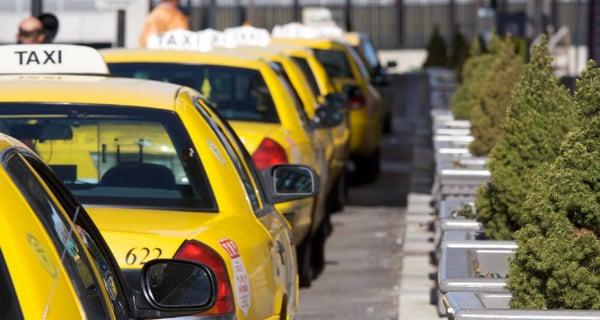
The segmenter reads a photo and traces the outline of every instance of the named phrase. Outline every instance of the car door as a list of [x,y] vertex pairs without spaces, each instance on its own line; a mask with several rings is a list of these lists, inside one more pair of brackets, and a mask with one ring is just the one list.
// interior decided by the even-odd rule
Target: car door
[[[93,301],[84,301],[83,306],[90,305],[96,312],[101,308],[108,311],[106,316],[98,318],[121,319],[132,319],[132,301],[128,300],[132,296],[132,292],[128,290],[115,260],[99,232],[83,208],[70,192],[55,175],[35,156],[28,151],[20,151],[22,158],[27,162],[27,166],[33,171],[29,173],[32,177],[36,177],[40,186],[37,195],[43,195],[42,190],[46,190],[47,194],[46,201],[47,205],[53,206],[52,226],[68,226],[70,238],[69,247],[71,252],[75,247],[80,253],[80,258],[74,259],[72,270],[72,277],[78,277],[85,278],[88,283],[93,279],[93,285],[95,289],[87,289],[98,292]],[[78,298],[89,300],[93,298],[80,294]],[[62,227],[57,232],[66,228]],[[28,175],[24,171],[22,175]],[[70,257],[67,253],[64,257]]]
[[268,231],[272,238],[271,251],[272,264],[278,270],[274,273],[278,275],[288,294],[286,301],[296,302],[297,289],[295,252],[292,244],[290,227],[286,219],[270,205],[265,196],[259,175],[247,151],[231,127],[215,113],[203,99],[196,98],[194,103],[196,107],[210,124],[220,138],[233,162],[237,164],[236,169],[242,180],[255,214],[259,221]]

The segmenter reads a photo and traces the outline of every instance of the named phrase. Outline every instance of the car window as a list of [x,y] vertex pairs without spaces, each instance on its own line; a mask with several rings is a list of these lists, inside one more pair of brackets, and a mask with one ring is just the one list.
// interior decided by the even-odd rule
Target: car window
[[175,113],[167,111],[130,107],[112,107],[91,105],[15,104],[0,104],[0,131],[19,139],[37,153],[52,168],[75,195],[85,204],[139,207],[162,209],[177,209],[216,212],[217,206],[199,158],[183,125]]
[[342,77],[349,78],[353,78],[353,74],[348,58],[344,52],[339,50],[327,50],[317,49],[314,50],[316,58],[322,63],[327,73],[330,78]]
[[379,66],[379,62],[376,49],[368,36],[362,36],[361,38],[362,40],[360,45],[362,49],[358,51],[363,53],[364,58],[367,65],[367,68],[371,71]]
[[237,152],[235,151],[222,126],[217,123],[218,119],[214,119],[203,107],[201,102],[195,99],[194,104],[197,109],[205,120],[206,120],[217,135],[220,141],[224,147],[236,170],[242,182],[242,184],[246,192],[247,197],[255,212],[261,209],[261,205],[255,187],[246,170]]
[[[92,266],[85,251],[77,237],[73,225],[66,220],[64,212],[27,166],[22,158],[15,154],[4,161],[7,171],[42,223],[60,256],[61,262],[68,275],[87,318],[92,319],[108,319],[110,314],[103,296],[103,284],[99,283]],[[54,297],[50,296],[47,301],[52,301]]]
[[279,70],[277,74],[281,81],[285,90],[290,98],[292,98],[294,107],[297,111],[299,115],[301,121],[306,130],[309,131],[310,129],[310,121],[301,101],[301,99],[296,89],[292,84],[290,79],[286,71],[285,71],[280,63],[274,63],[278,68]]
[[279,123],[279,118],[270,92],[260,72],[252,69],[234,67],[201,65],[193,65],[173,63],[110,63],[109,68],[111,73],[118,76],[145,79],[149,79],[173,83],[190,87],[196,89],[213,102],[217,111],[224,118],[228,120],[251,121],[273,123]]
[[[118,276],[118,266],[106,244],[103,241],[99,232],[89,217],[85,214],[84,210],[79,203],[54,174],[36,158],[27,154],[22,155],[55,196],[57,200],[70,218],[78,235],[89,254],[103,283],[109,298],[116,319],[128,319],[127,304],[126,295],[123,291]],[[104,247],[103,251],[97,243],[102,242]],[[96,239],[90,235],[94,234]]]
[[370,77],[371,77],[368,69],[367,68],[360,55],[354,48],[350,47],[348,47],[352,62],[355,64],[363,78],[368,81],[369,81]]
[[320,89],[319,89],[317,81],[308,62],[305,58],[297,57],[292,57],[293,61],[299,66],[307,80],[310,86],[312,92],[315,97],[317,97],[321,95]]
[[1,250],[0,252],[0,319],[14,319],[18,320],[23,318],[17,298],[15,292],[9,272],[6,265]]

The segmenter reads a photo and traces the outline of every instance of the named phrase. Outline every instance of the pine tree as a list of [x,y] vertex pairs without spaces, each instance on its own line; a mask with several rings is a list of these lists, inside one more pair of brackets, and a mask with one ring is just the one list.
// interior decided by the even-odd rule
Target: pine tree
[[558,154],[561,143],[575,123],[575,108],[567,89],[561,85],[552,68],[552,57],[548,54],[547,39],[544,37],[541,43],[533,48],[531,60],[525,67],[522,76],[516,85],[507,108],[506,119],[500,136],[490,154],[489,168],[491,172],[492,181],[479,190],[476,199],[478,219],[483,223],[485,234],[492,239],[511,239],[514,232],[522,227],[528,222],[525,217],[523,205],[527,191],[531,189],[531,182],[536,170],[541,164],[553,161]]
[[427,46],[427,56],[425,61],[422,67],[430,67],[434,66],[447,67],[448,65],[447,46],[445,41],[441,35],[439,30],[439,26],[435,25],[431,37]]
[[575,103],[580,118],[578,127],[569,135],[562,145],[558,156],[552,164],[541,170],[531,191],[527,196],[524,206],[529,224],[514,234],[519,247],[511,264],[509,286],[514,296],[510,306],[520,308],[531,308],[600,309],[600,243],[598,238],[600,234],[600,160],[600,102],[600,71],[594,62],[590,62],[577,84]]
[[493,58],[493,55],[481,52],[481,47],[479,39],[475,38],[472,42],[469,53],[469,57],[464,66],[462,72],[462,82],[454,94],[451,101],[451,106],[453,114],[456,119],[460,119],[469,120],[471,108],[477,103],[477,91],[482,80],[486,75],[487,67]]
[[477,99],[476,103],[470,111],[471,123],[471,130],[474,140],[469,147],[471,153],[478,156],[487,155],[490,151],[501,134],[504,121],[506,114],[506,108],[509,102],[512,90],[521,75],[523,67],[523,62],[520,57],[516,55],[514,47],[509,39],[501,40],[495,37],[490,46],[490,50],[494,57],[491,62],[481,68],[488,68],[477,90]]
[[467,40],[461,31],[459,26],[457,24],[454,29],[452,44],[451,48],[449,66],[454,69],[459,79],[462,79],[463,69],[466,62],[470,55],[470,48],[469,44]]

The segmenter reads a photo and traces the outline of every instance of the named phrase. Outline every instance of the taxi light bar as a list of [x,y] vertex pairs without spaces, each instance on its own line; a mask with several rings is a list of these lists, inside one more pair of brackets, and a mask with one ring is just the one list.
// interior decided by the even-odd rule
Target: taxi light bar
[[339,38],[343,37],[344,31],[339,27],[335,25],[309,26],[300,23],[294,22],[286,24],[273,26],[272,35],[273,37],[288,38],[301,38],[305,39],[324,38]]
[[40,44],[33,45],[4,45],[0,46],[0,74],[96,74],[105,75],[109,74],[106,64],[100,54],[94,49],[90,47],[74,45]]
[[147,48],[152,49],[198,50],[204,52],[209,51],[213,48],[218,47],[232,48],[243,45],[254,46],[267,46],[270,42],[270,35],[268,30],[246,26],[227,28],[223,32],[212,29],[207,29],[196,32],[185,30],[176,30],[163,33],[150,35],[147,42]]
[[153,34],[148,37],[147,42],[147,48],[152,49],[167,49],[190,50],[209,51],[215,46],[228,46],[228,41],[225,36],[224,33],[213,29],[208,29],[196,32],[180,29],[158,34]]
[[250,26],[243,26],[239,27],[235,27],[224,29],[224,34],[228,37],[232,39],[233,43],[237,46],[243,45],[254,46],[265,46],[269,45],[271,38],[269,31],[267,29],[257,28]]

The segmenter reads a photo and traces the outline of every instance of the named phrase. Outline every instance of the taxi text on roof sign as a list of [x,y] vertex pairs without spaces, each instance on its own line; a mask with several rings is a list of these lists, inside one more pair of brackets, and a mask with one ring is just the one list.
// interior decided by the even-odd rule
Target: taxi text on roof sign
[[73,45],[64,45],[40,44],[38,45],[8,45],[0,46],[0,74],[108,74],[108,69],[101,55],[94,49],[89,47]]
[[227,46],[227,40],[225,37],[224,33],[213,29],[208,29],[196,32],[180,29],[171,31],[163,33],[149,35],[147,41],[147,48],[152,49],[182,49],[189,50],[208,51],[218,44],[221,44],[218,46]]
[[189,50],[208,51],[216,47],[234,48],[241,45],[256,46],[267,46],[270,42],[270,35],[268,30],[246,26],[227,28],[223,32],[212,29],[207,29],[195,32],[180,29],[158,34],[153,34],[148,37],[147,48],[152,49],[170,49]]
[[343,36],[344,32],[342,29],[335,25],[312,26],[308,26],[303,24],[297,23],[290,23],[283,25],[277,25],[273,27],[272,34],[273,37],[288,38],[302,38],[306,39],[323,38],[339,38]]

